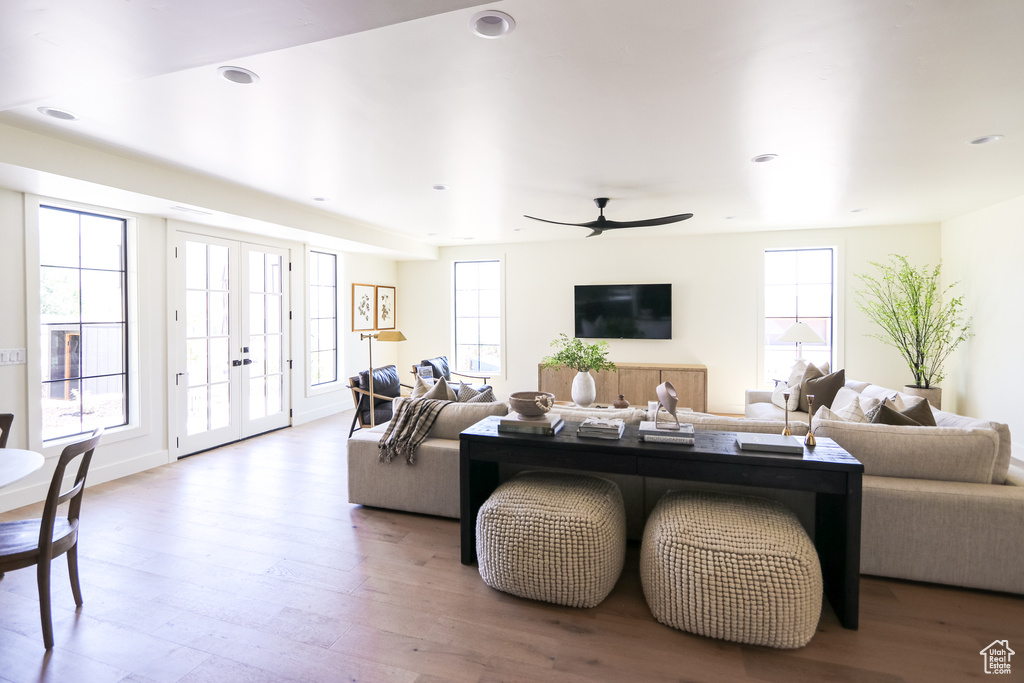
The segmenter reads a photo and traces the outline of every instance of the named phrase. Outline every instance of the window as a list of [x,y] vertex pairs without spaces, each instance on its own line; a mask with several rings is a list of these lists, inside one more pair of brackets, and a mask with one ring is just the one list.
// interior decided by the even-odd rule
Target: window
[[42,433],[44,441],[83,434],[97,427],[110,428],[128,424],[127,253],[127,220],[120,218],[47,206],[39,206],[40,291],[40,332],[42,384]]
[[486,372],[497,375],[501,370],[501,266],[499,260],[458,262],[454,263],[455,325],[455,369],[464,372]]
[[310,251],[309,266],[309,346],[310,386],[316,386],[337,381],[337,256],[333,254]]
[[832,248],[765,251],[764,313],[765,317],[764,380],[786,379],[797,355],[797,344],[776,341],[795,322],[804,322],[823,339],[824,343],[802,343],[801,356],[810,362],[819,363],[831,362],[833,343],[834,260]]

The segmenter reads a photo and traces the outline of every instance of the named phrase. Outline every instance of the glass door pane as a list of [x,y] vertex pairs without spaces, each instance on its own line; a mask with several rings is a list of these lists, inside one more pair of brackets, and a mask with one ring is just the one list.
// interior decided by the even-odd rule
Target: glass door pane
[[185,252],[185,293],[187,405],[186,432],[189,436],[227,427],[231,425],[230,356],[230,249],[222,245],[187,242]]

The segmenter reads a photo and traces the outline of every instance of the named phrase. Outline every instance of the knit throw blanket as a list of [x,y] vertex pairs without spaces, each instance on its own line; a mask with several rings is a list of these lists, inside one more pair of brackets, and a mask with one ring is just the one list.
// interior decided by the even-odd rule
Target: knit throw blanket
[[450,401],[435,399],[404,400],[398,407],[379,443],[379,462],[390,463],[396,456],[405,458],[408,465],[415,465],[415,452],[436,420],[440,412]]

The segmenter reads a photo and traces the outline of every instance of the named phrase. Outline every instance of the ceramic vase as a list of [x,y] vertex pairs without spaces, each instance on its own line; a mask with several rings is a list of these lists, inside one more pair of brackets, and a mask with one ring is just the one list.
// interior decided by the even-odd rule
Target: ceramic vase
[[915,396],[919,396],[927,399],[931,407],[941,409],[941,387],[933,387],[925,388],[912,385],[905,385],[903,392]]
[[577,373],[572,382],[571,395],[575,404],[581,407],[588,407],[593,404],[596,398],[596,384],[593,376],[588,372],[581,372]]

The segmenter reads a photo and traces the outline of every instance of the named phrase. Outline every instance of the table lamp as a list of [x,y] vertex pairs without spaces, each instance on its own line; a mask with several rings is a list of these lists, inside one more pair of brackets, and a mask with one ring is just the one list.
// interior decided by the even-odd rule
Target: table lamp
[[788,343],[796,343],[797,360],[802,360],[802,343],[825,343],[825,340],[813,330],[810,326],[803,322],[798,321],[793,324],[778,337],[776,341]]

